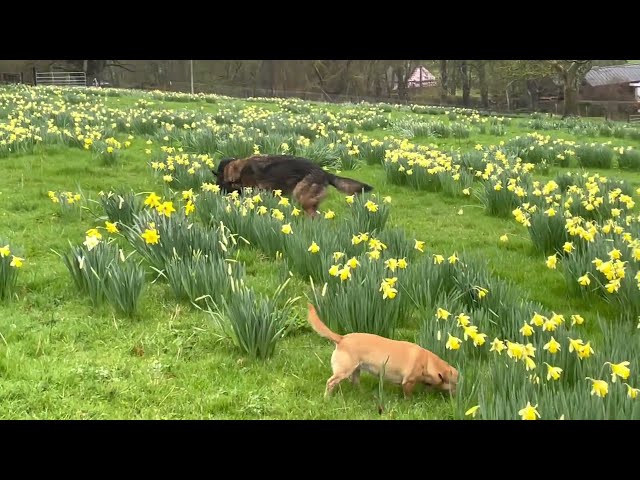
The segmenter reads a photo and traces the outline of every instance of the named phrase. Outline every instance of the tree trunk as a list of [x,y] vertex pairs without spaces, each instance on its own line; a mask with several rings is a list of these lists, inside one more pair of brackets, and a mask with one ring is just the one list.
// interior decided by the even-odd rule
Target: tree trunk
[[440,86],[440,97],[441,103],[446,103],[448,94],[448,84],[449,78],[447,69],[447,65],[448,61],[446,60],[440,60],[440,79],[441,77]]
[[576,70],[571,67],[566,70],[564,77],[564,97],[563,118],[573,115],[578,115],[578,78]]
[[510,101],[509,90],[511,86],[516,80],[513,80],[506,85],[505,90],[506,99],[507,105],[507,110],[510,111],[511,109]]
[[574,115],[578,115],[578,91],[576,86],[566,83],[564,90],[564,101],[563,118]]
[[527,90],[529,95],[530,101],[530,107],[533,111],[537,111],[538,109],[539,91],[537,82],[534,80],[527,80]]
[[[287,91],[296,89],[295,84],[292,79],[293,75],[293,69],[290,70],[287,64],[287,60],[283,60],[279,62],[279,67],[276,72],[278,81],[278,85],[281,90]],[[294,83],[293,88],[292,83]]]
[[339,93],[343,95],[348,95],[350,91],[350,77],[349,73],[350,73],[351,60],[347,60],[340,77],[339,86]]
[[109,80],[110,82],[112,87],[117,87],[119,86],[119,82],[114,69],[112,68],[111,68],[108,70],[109,74]]
[[399,100],[404,101],[408,99],[406,84],[406,80],[403,67],[398,67],[394,69],[394,75],[397,85]]
[[83,63],[83,68],[86,67],[86,70],[82,70],[85,72],[87,79],[91,80],[95,77],[100,78],[102,73],[107,65],[107,60],[89,60],[84,62]]
[[260,68],[259,75],[259,87],[269,91],[272,96],[275,88],[275,69],[274,60],[263,60]]
[[457,93],[457,83],[458,79],[457,70],[457,61],[454,60],[452,64],[451,73],[448,84],[449,94],[450,95],[455,97]]
[[468,64],[467,60],[463,60],[460,65],[460,70],[462,83],[463,107],[469,107],[470,101],[470,95],[471,85]]
[[489,89],[487,80],[486,69],[486,61],[481,61],[478,66],[478,79],[480,91],[481,101],[482,108],[489,109]]
[[378,60],[374,60],[369,62],[368,69],[368,81],[367,79],[368,88],[367,93],[379,98],[382,96],[381,75],[378,69]]

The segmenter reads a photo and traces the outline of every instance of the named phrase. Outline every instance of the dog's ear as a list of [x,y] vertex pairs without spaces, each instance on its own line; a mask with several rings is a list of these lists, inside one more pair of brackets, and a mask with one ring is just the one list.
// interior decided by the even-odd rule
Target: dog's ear
[[449,368],[444,368],[438,373],[438,377],[439,377],[442,383],[451,383],[452,376]]
[[456,383],[455,380],[455,376],[452,368],[448,368],[438,373],[438,375],[440,379],[443,383]]
[[235,158],[224,158],[222,159],[221,159],[219,163],[218,162],[217,170],[212,169],[212,173],[217,177],[221,177],[224,178],[224,170],[227,165],[231,162],[235,160]]
[[241,177],[242,172],[247,162],[246,158],[242,160],[229,160],[225,166],[225,170],[224,172],[226,181],[234,183],[239,181]]

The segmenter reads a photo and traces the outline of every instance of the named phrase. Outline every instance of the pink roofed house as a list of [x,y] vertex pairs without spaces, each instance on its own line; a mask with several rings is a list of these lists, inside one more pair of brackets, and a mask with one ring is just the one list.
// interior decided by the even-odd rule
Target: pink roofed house
[[[423,66],[421,65],[414,69],[414,70],[407,82],[407,88],[413,88],[432,87],[437,85],[437,81],[435,76],[428,70]],[[397,90],[397,81],[394,80],[393,90]]]

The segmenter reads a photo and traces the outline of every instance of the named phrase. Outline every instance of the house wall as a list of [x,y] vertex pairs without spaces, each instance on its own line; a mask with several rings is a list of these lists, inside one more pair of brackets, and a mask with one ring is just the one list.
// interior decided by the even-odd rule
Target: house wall
[[634,101],[636,100],[634,88],[629,86],[627,82],[621,84],[598,86],[594,87],[587,85],[583,86],[580,91],[580,96],[581,100],[599,100],[603,101],[607,100],[612,101]]

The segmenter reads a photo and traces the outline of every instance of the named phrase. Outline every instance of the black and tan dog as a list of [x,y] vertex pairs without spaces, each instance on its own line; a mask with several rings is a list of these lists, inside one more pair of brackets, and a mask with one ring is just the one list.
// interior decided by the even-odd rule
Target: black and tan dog
[[332,185],[340,191],[349,195],[373,190],[370,185],[351,179],[338,176],[324,170],[319,166],[308,159],[287,155],[256,155],[242,159],[226,158],[221,160],[216,171],[212,171],[217,177],[217,183],[223,192],[228,193],[250,187],[262,190],[281,190],[283,195],[293,195],[308,215],[315,216],[320,202],[326,197],[328,185]]

